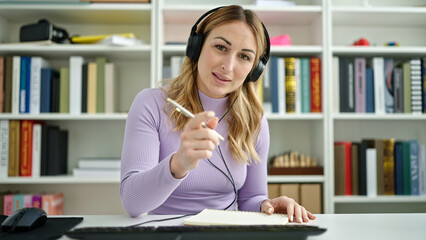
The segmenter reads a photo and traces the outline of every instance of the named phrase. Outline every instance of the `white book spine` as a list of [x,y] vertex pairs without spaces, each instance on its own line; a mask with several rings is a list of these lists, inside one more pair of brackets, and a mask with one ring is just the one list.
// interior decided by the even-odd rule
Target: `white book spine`
[[105,113],[112,113],[117,112],[117,78],[116,80],[117,76],[116,68],[114,63],[106,63],[104,68],[105,74]]
[[280,114],[285,114],[286,112],[286,99],[285,80],[285,59],[281,57],[281,58],[278,59],[278,103],[278,109]]
[[295,100],[295,109],[297,114],[300,114],[301,112],[301,101],[302,93],[301,88],[302,90],[301,83],[301,62],[300,58],[296,58],[295,61],[295,81],[296,85]]
[[179,76],[183,62],[184,57],[180,56],[172,56],[170,60],[171,62],[171,78],[173,79]]
[[30,84],[30,113],[33,114],[39,114],[40,112],[41,82],[41,69],[47,67],[48,65],[47,61],[41,57],[32,57],[31,60],[31,70],[30,77],[31,75]]
[[69,94],[70,100],[70,114],[81,114],[82,88],[82,70],[84,62],[84,58],[80,56],[71,56],[70,59],[70,66],[69,64],[70,74],[69,78],[70,82]]
[[339,113],[340,111],[340,103],[339,90],[340,92],[339,86],[340,88],[339,79],[339,58],[337,57],[333,57],[333,112],[335,113]]
[[385,97],[384,92],[385,94],[384,83],[385,82],[384,75],[384,59],[381,57],[377,57],[373,58],[374,80],[374,91],[375,113],[378,114],[384,114],[385,112]]
[[14,56],[13,59],[13,65],[12,84],[12,109],[11,109],[13,114],[19,114],[19,107],[20,87],[20,61],[21,57],[19,56]]
[[367,177],[367,196],[370,197],[376,197],[377,195],[377,176],[376,149],[370,148],[368,148],[366,152],[367,170],[366,179]]
[[9,152],[9,120],[0,120],[0,178],[7,178],[8,174],[8,170]]
[[33,133],[32,160],[32,176],[35,177],[40,177],[41,161],[41,124],[34,124],[33,127]]

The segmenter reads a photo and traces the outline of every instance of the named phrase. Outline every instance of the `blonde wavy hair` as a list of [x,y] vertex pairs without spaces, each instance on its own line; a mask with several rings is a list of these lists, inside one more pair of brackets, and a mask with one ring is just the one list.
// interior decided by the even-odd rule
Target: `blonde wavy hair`
[[[260,81],[252,82],[245,81],[236,91],[229,94],[228,108],[234,102],[233,106],[229,111],[227,118],[225,118],[229,125],[228,134],[228,139],[232,155],[237,161],[250,165],[253,160],[259,163],[260,159],[255,149],[255,145],[259,134],[263,112],[262,105],[257,96],[257,89]],[[266,52],[266,39],[262,23],[255,13],[249,10],[243,9],[241,6],[233,5],[231,6],[223,7],[207,16],[198,26],[197,32],[202,32],[205,40],[210,32],[214,28],[233,21],[241,21],[246,23],[252,30],[257,42],[257,47],[256,60],[252,68],[257,65],[261,55],[262,57]],[[173,99],[180,104],[195,114],[203,111],[198,97],[197,88],[194,77],[197,75],[198,67],[197,63],[192,63],[188,57],[185,57],[180,75],[172,81],[170,85],[166,91],[169,98]],[[174,124],[176,131],[181,131],[189,120],[188,118],[178,112],[174,108],[170,108],[169,118]],[[261,53],[259,49],[262,49]]]

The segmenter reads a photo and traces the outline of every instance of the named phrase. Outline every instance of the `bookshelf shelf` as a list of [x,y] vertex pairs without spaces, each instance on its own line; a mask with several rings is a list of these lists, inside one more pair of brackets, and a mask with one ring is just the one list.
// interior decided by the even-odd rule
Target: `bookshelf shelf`
[[41,177],[34,178],[30,177],[10,177],[1,180],[6,184],[83,184],[104,183],[118,183],[120,182],[119,178],[109,177],[97,178],[99,177],[88,178],[69,176],[45,176]]
[[319,176],[313,175],[305,175],[295,176],[291,176],[285,175],[287,176],[281,175],[269,175],[268,178],[268,183],[323,183],[324,181],[324,176],[322,175],[317,175]]
[[402,203],[400,202],[407,203],[418,202],[422,202],[426,201],[426,196],[379,196],[375,197],[359,196],[334,196],[333,199],[335,203],[346,203],[350,204],[351,203]]
[[355,46],[335,46],[331,48],[334,55],[352,55],[367,56],[406,56],[410,57],[417,56],[422,56],[426,54],[426,47],[422,46],[409,46],[393,47],[389,47],[369,46],[365,47],[359,46],[353,47]]
[[92,57],[95,55],[103,55],[107,57],[111,60],[122,60],[124,59],[141,60],[150,58],[151,49],[151,45],[129,46],[112,46],[88,44],[77,45],[65,44],[53,44],[48,46],[20,44],[14,44],[10,43],[8,44],[0,44],[0,54],[15,55],[25,55],[25,54],[42,56],[48,58],[60,58],[64,56],[77,55],[85,57]]
[[102,114],[81,114],[77,115],[61,113],[47,113],[43,114],[0,114],[0,119],[12,119],[21,120],[25,119],[42,120],[68,120],[72,121],[77,120],[126,120],[127,118],[127,114],[125,113]]
[[[11,22],[33,22],[41,16],[53,22],[82,23],[103,23],[101,24],[110,23],[151,23],[152,4],[90,4],[82,3],[80,4],[1,4],[0,15],[1,16]],[[32,9],[29,14],[28,9]]]
[[[402,27],[406,26],[413,27],[419,27],[424,26],[426,19],[426,9],[423,7],[332,7],[332,21],[338,25],[363,26],[387,26],[391,25],[394,27]],[[404,22],[400,20],[404,18]]]
[[362,114],[344,113],[340,113],[338,114],[333,114],[333,119],[336,120],[389,120],[411,120],[415,121],[420,120],[426,120],[426,115],[424,114]]
[[277,114],[269,113],[265,115],[268,120],[323,120],[323,114],[319,113],[315,113],[299,114]]

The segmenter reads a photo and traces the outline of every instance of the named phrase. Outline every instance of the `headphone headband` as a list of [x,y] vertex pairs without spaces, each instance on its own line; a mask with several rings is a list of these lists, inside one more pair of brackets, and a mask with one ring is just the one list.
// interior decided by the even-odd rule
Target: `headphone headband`
[[[186,50],[186,56],[193,62],[197,62],[201,51],[204,39],[203,33],[197,33],[197,29],[198,25],[205,17],[218,10],[225,6],[221,6],[210,10],[203,14],[195,23],[191,29],[190,35],[188,39],[188,44]],[[266,28],[262,22],[261,22],[266,40],[266,53],[260,57],[259,62],[247,76],[246,81],[251,81],[255,82],[259,78],[263,72],[264,68],[268,61],[270,56],[270,41],[268,32]]]

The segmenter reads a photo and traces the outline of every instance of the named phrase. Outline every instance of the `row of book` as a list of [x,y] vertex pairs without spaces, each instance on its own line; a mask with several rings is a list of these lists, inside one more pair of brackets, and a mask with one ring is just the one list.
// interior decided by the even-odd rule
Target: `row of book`
[[0,113],[28,113],[33,114],[58,112],[63,113],[79,114],[84,113],[112,113],[117,111],[116,96],[117,87],[116,84],[116,68],[114,63],[109,63],[105,57],[96,57],[96,61],[86,62],[82,56],[71,56],[69,59],[69,65],[61,68],[58,70],[51,67],[49,62],[42,57],[36,56],[8,56],[4,57],[0,56]]
[[316,57],[307,58],[283,57],[272,56],[261,79],[263,87],[259,87],[259,97],[263,104],[266,113],[277,113],[281,114],[288,113],[317,113],[322,112],[322,96],[321,91],[322,87],[321,66],[321,59]]
[[368,113],[376,113],[380,114],[389,113],[426,113],[426,57],[420,58],[402,59],[378,57],[374,57],[370,59],[363,57],[334,57],[334,75],[335,93],[339,95],[334,98],[340,100],[334,102],[335,111],[345,112]]
[[425,149],[425,145],[419,144],[417,140],[401,141],[397,141],[393,138],[388,139],[365,139],[360,142],[343,141],[334,143],[334,174],[335,195],[366,195],[370,197],[374,197],[378,195],[426,195],[426,180],[425,175],[426,168]]
[[43,209],[48,215],[64,215],[64,193],[34,193],[36,194],[28,193],[23,193],[8,191],[5,192],[0,192],[0,214],[6,215],[10,215],[15,211],[22,208],[34,207]]
[[286,196],[293,199],[298,203],[302,205],[312,213],[318,214],[322,213],[322,187],[320,183],[305,183],[301,184],[295,183],[285,183],[281,184],[271,183],[268,186],[268,197],[271,199],[276,198],[280,196]]
[[68,151],[68,131],[59,129],[59,127],[45,124],[34,120],[0,120],[0,178],[12,177],[16,176],[35,177],[51,175],[61,175],[67,173]]

